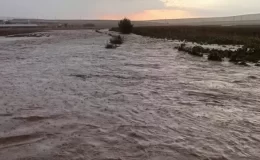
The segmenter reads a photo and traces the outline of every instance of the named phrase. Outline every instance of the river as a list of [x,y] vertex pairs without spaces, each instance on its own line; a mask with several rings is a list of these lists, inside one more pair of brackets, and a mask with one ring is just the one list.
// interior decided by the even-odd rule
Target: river
[[0,38],[0,160],[260,160],[260,72],[258,67],[241,67],[228,62],[211,62],[205,59],[192,56],[175,50],[173,42],[164,40],[160,40],[134,35],[125,36],[125,43],[116,49],[105,49],[105,44],[110,39],[108,35],[89,30],[80,31],[49,31],[50,37],[30,38]]

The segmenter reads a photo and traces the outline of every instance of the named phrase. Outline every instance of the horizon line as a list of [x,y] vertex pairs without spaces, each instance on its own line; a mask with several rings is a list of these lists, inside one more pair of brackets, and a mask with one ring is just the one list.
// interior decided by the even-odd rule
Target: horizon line
[[[87,19],[81,19],[83,18],[78,19],[62,18],[34,18],[22,17],[24,18],[18,17],[6,17],[2,16],[4,17],[0,17],[0,20],[11,20],[18,19],[35,20],[46,20],[53,21],[58,20],[63,21],[61,20],[68,21],[100,21],[118,21],[128,17],[121,16],[123,17],[120,19],[91,19],[93,18]],[[205,17],[200,17],[188,18],[190,17],[185,18],[181,18],[167,19],[169,18],[161,19],[156,19],[138,20],[133,20],[129,19],[132,21],[140,22],[147,21],[154,21],[171,20],[176,20],[193,19],[199,19],[216,18],[227,18],[234,17],[245,16],[256,15],[260,15],[260,13],[251,13],[247,14],[244,14],[224,16],[215,16],[209,17],[203,16]]]

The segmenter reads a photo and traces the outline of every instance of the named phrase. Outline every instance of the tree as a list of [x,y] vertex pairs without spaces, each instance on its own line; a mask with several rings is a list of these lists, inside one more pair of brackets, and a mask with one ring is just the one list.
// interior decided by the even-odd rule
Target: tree
[[11,20],[7,20],[6,22],[5,20],[5,24],[12,24],[12,21]]
[[124,34],[130,34],[132,32],[133,28],[133,26],[130,20],[126,18],[122,19],[124,20],[119,21],[118,25],[119,27],[120,32]]

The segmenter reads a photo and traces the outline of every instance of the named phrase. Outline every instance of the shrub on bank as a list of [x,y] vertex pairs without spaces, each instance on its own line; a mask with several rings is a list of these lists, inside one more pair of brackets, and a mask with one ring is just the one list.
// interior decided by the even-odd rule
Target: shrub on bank
[[119,29],[119,31],[123,34],[128,34],[132,33],[133,29],[133,25],[129,19],[125,18],[123,20],[119,21],[118,25]]

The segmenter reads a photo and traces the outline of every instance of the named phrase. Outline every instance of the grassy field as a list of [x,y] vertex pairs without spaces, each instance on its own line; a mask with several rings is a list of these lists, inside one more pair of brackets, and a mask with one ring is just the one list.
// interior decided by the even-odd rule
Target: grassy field
[[50,26],[51,27],[35,27],[29,28],[31,27],[27,28],[29,27],[23,28],[0,28],[0,36],[5,36],[19,34],[25,34],[30,33],[41,32],[53,30],[78,30],[91,29],[95,29],[95,27],[85,27],[79,26],[81,27],[76,26],[70,27],[65,27],[67,28],[63,27],[59,28]]
[[138,27],[134,28],[133,33],[144,36],[147,36],[155,38],[159,38],[174,39],[183,40],[201,43],[206,44],[224,44],[222,45],[232,44],[236,45],[237,44],[242,44],[240,45],[255,43],[260,43],[260,26],[225,26],[227,27],[221,26],[158,26],[156,27]]
[[17,34],[22,34],[31,33],[44,31],[47,29],[43,28],[0,28],[0,36],[5,36]]

